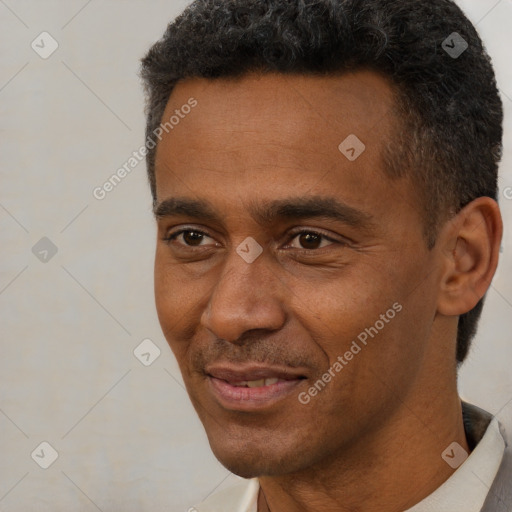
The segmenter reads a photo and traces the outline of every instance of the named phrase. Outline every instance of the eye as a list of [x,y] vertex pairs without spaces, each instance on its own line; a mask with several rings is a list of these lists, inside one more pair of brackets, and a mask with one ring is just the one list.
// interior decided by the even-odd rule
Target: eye
[[[327,245],[339,244],[343,245],[342,243],[331,238],[322,233],[310,230],[303,230],[290,234],[290,241],[297,239],[299,246],[288,246],[304,252],[314,251],[323,248]],[[200,247],[207,244],[202,244],[205,238],[210,238],[207,233],[197,229],[189,228],[184,228],[170,234],[162,239],[166,244],[170,244],[177,239],[184,247]],[[326,244],[321,242],[331,242]]]
[[170,234],[162,239],[165,242],[169,244],[180,237],[182,241],[182,245],[189,247],[197,247],[201,246],[201,241],[203,241],[204,237],[210,238],[207,234],[199,230],[190,228],[185,228]]
[[331,242],[331,244],[328,243],[327,246],[332,244],[341,243],[319,232],[308,230],[303,230],[290,235],[292,236],[291,240],[297,240],[300,245],[300,247],[295,246],[295,248],[305,251],[312,251],[320,249],[325,247],[327,245],[322,245],[322,240]]

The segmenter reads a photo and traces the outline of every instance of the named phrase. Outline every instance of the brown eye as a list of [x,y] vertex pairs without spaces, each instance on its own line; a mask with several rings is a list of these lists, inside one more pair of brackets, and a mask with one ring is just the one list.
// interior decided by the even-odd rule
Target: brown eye
[[301,246],[305,249],[317,249],[321,243],[322,236],[314,233],[307,233],[299,235],[299,239]]
[[183,234],[183,239],[187,245],[190,245],[194,246],[199,245],[204,235],[202,233],[194,231],[185,231]]
[[[291,235],[292,242],[291,246],[297,249],[307,251],[314,251],[320,249],[329,245],[333,245],[339,243],[323,234],[318,232],[302,230],[302,231],[296,233]],[[293,245],[293,240],[298,240],[298,245]],[[328,242],[322,245],[323,241]]]
[[201,231],[192,229],[183,229],[171,234],[163,240],[169,244],[180,237],[182,237],[183,242],[182,240],[181,244],[189,247],[199,247],[204,237],[209,238],[207,234]]

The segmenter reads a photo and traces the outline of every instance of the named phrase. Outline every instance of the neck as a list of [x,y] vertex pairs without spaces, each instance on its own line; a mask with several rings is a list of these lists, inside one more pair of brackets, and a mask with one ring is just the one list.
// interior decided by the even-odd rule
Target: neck
[[343,453],[337,453],[328,461],[294,474],[260,478],[260,495],[258,501],[258,512],[310,512],[321,510],[328,512],[394,512],[406,510],[423,500],[449,478],[454,471],[440,456],[453,441],[458,443],[469,453],[469,448],[465,436],[460,399],[453,385],[453,392],[437,394],[437,399],[404,404],[387,423],[343,449]]

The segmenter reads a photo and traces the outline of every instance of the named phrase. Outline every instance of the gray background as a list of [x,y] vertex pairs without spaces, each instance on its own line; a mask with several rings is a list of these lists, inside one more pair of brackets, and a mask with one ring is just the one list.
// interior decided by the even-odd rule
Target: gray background
[[[177,365],[160,331],[154,305],[152,277],[155,235],[143,161],[102,201],[93,198],[92,190],[101,185],[144,144],[143,93],[137,76],[139,61],[151,43],[161,36],[167,24],[188,2],[176,0],[89,0],[0,0],[0,175],[0,314],[0,510],[9,512],[33,510],[50,511],[183,511],[236,479],[210,453],[206,437],[185,392]],[[512,65],[512,0],[468,0],[460,2],[479,30],[493,58],[506,111],[505,156],[501,171],[501,203],[505,225],[502,259],[489,295],[477,341],[459,376],[462,397],[490,410],[512,429],[512,348],[508,338],[512,326],[511,249],[512,188]],[[44,30],[50,33],[60,46],[47,60],[40,57],[30,46]],[[161,350],[161,355],[147,367],[132,352],[146,338]],[[52,454],[37,447],[45,440],[59,453],[56,461],[46,470],[37,465]],[[45,236],[58,248],[56,254],[42,252],[48,246],[34,246]]]

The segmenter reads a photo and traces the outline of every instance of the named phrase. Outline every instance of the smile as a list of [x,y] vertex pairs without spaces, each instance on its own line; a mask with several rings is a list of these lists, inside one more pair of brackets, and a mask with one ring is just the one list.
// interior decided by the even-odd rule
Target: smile
[[255,366],[242,368],[224,366],[207,368],[208,386],[210,391],[215,399],[223,408],[242,411],[259,410],[269,408],[280,401],[291,395],[296,396],[296,388],[307,378],[302,374],[287,368]]

